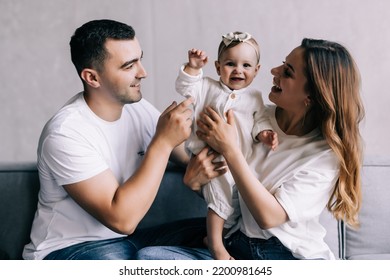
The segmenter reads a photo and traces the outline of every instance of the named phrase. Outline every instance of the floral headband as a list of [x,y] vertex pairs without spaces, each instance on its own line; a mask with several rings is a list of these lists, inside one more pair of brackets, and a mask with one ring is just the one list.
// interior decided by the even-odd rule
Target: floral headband
[[232,33],[234,32],[230,32],[222,36],[222,41],[225,46],[225,48],[222,48],[219,53],[218,56],[219,57],[223,50],[228,47],[232,42],[244,42],[250,45],[254,48],[257,57],[258,63],[260,59],[260,55],[258,45],[248,40],[252,39],[252,35],[246,32],[238,32]]

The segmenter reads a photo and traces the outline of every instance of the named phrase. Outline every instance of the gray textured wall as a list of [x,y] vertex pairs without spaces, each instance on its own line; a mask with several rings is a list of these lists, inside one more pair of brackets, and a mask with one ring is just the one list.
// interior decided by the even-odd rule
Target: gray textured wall
[[262,90],[266,101],[271,84],[270,68],[279,64],[292,49],[298,45],[303,37],[323,38],[338,41],[345,45],[355,57],[362,76],[362,92],[367,115],[362,127],[367,154],[390,154],[390,148],[388,144],[390,121],[389,107],[390,95],[385,88],[390,75],[390,33],[387,28],[390,24],[390,2],[386,0],[241,0],[118,0],[114,1],[42,0],[0,0],[0,161],[35,161],[37,143],[41,130],[45,123],[66,100],[82,89],[81,84],[70,60],[68,44],[71,35],[78,26],[91,19],[109,18],[125,22],[134,27],[144,52],[144,64],[149,75],[143,83],[143,96],[162,110],[175,99],[180,100],[174,89],[174,81],[180,64],[186,60],[187,49],[194,47],[205,49],[211,57],[205,74],[215,76],[213,65],[221,35],[229,31],[242,30],[252,33],[261,45],[261,71],[255,82],[255,86]]

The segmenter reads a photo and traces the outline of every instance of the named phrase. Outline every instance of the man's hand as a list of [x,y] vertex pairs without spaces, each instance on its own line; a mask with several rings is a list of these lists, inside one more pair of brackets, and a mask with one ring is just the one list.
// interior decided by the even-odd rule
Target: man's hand
[[191,132],[192,118],[192,109],[188,106],[193,103],[193,98],[189,98],[178,104],[174,102],[169,106],[164,111],[160,116],[157,125],[155,137],[155,140],[159,139],[160,144],[166,144],[171,150],[180,144],[184,141],[189,137]]
[[192,157],[189,162],[187,166],[186,172],[183,179],[184,183],[192,190],[197,192],[201,192],[201,187],[207,183],[212,179],[226,173],[227,171],[227,166],[225,161],[220,161],[214,162],[216,158],[220,156],[219,154],[212,150],[208,147],[204,147],[198,155]]

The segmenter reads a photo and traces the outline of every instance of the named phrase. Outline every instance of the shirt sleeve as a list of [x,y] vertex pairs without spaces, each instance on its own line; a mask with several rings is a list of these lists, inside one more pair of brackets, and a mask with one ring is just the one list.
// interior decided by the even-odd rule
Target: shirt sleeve
[[60,132],[53,133],[45,139],[42,145],[42,152],[41,156],[46,164],[50,166],[51,174],[59,185],[64,185],[82,181],[92,177],[102,172],[108,168],[108,166],[106,162],[93,144],[80,136],[74,131],[70,129],[65,129]]
[[187,74],[184,70],[185,65],[181,65],[178,76],[175,83],[175,87],[177,92],[181,95],[186,98],[191,97],[195,98],[195,105],[200,97],[199,96],[201,92],[202,81],[203,77],[203,72],[201,68],[200,70],[200,74],[196,76],[194,76]]
[[258,141],[256,137],[261,131],[268,130],[273,130],[270,120],[269,116],[268,111],[267,111],[260,93],[259,95],[259,99],[258,103],[260,104],[259,110],[256,111],[254,115],[254,125],[252,131],[252,137],[255,142],[259,142]]
[[288,214],[289,218],[292,222],[299,222],[319,216],[325,208],[333,190],[339,174],[339,164],[333,152],[327,151],[320,157],[319,157],[304,168],[292,175],[290,179],[282,183],[282,184],[276,191],[274,195],[279,202]]

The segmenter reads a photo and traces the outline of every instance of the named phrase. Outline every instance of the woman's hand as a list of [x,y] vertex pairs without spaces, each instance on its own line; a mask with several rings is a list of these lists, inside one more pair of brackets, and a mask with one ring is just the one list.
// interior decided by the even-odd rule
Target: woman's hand
[[208,147],[204,147],[198,155],[192,157],[189,162],[187,166],[186,172],[183,179],[184,183],[192,190],[197,192],[201,192],[201,187],[207,183],[212,179],[221,175],[227,172],[227,167],[225,161],[218,161],[214,162],[219,155],[219,154],[212,150]]
[[204,112],[201,113],[197,124],[200,130],[196,132],[198,137],[204,141],[216,151],[223,155],[225,155],[226,152],[234,150],[239,149],[238,142],[237,133],[233,111],[229,110],[227,113],[227,123],[219,116],[217,112],[210,107],[206,107]]

